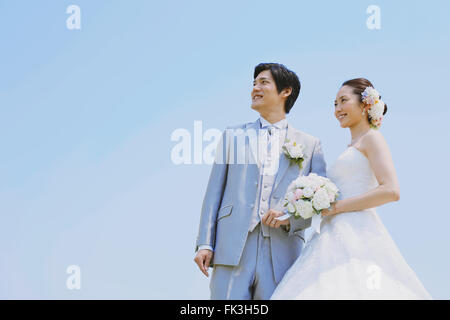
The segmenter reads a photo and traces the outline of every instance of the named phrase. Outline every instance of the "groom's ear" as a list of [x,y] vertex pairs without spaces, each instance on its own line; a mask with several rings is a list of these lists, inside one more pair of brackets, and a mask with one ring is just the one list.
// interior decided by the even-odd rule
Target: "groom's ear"
[[287,98],[291,95],[292,91],[292,88],[290,87],[286,87],[288,88],[283,89],[281,93],[281,94],[283,98]]

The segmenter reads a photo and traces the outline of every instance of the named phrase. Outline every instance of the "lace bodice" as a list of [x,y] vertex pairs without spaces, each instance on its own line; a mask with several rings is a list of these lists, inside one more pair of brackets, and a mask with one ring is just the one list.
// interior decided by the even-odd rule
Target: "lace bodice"
[[339,199],[344,199],[362,194],[378,186],[377,180],[371,167],[368,159],[356,147],[349,147],[340,155],[336,161],[327,172],[327,176],[336,184],[340,191]]

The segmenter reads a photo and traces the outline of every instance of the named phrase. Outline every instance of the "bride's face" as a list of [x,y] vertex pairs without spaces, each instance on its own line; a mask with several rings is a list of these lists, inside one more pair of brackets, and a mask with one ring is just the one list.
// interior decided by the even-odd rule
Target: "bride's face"
[[352,126],[360,122],[364,117],[362,114],[363,106],[358,95],[353,93],[353,88],[348,86],[342,86],[338,92],[336,96],[335,105],[335,116],[340,123],[341,128],[347,128]]

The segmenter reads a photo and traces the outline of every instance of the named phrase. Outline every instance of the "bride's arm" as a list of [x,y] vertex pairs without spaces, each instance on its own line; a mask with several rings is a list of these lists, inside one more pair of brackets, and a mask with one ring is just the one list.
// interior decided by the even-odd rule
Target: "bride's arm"
[[330,215],[345,212],[358,211],[379,206],[391,202],[400,200],[400,193],[398,181],[396,173],[389,148],[384,138],[380,132],[375,131],[371,134],[367,135],[361,140],[359,150],[366,155],[375,174],[379,186],[361,195],[337,201],[332,209],[323,212],[323,215]]

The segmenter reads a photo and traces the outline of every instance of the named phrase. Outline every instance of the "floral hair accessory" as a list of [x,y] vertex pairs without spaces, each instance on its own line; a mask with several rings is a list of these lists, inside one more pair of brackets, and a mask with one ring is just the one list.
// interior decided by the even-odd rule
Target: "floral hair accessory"
[[380,96],[377,90],[369,86],[361,93],[362,98],[362,102],[366,105],[365,110],[367,110],[369,117],[369,121],[373,129],[378,129],[381,125],[383,118],[384,109],[385,105]]

